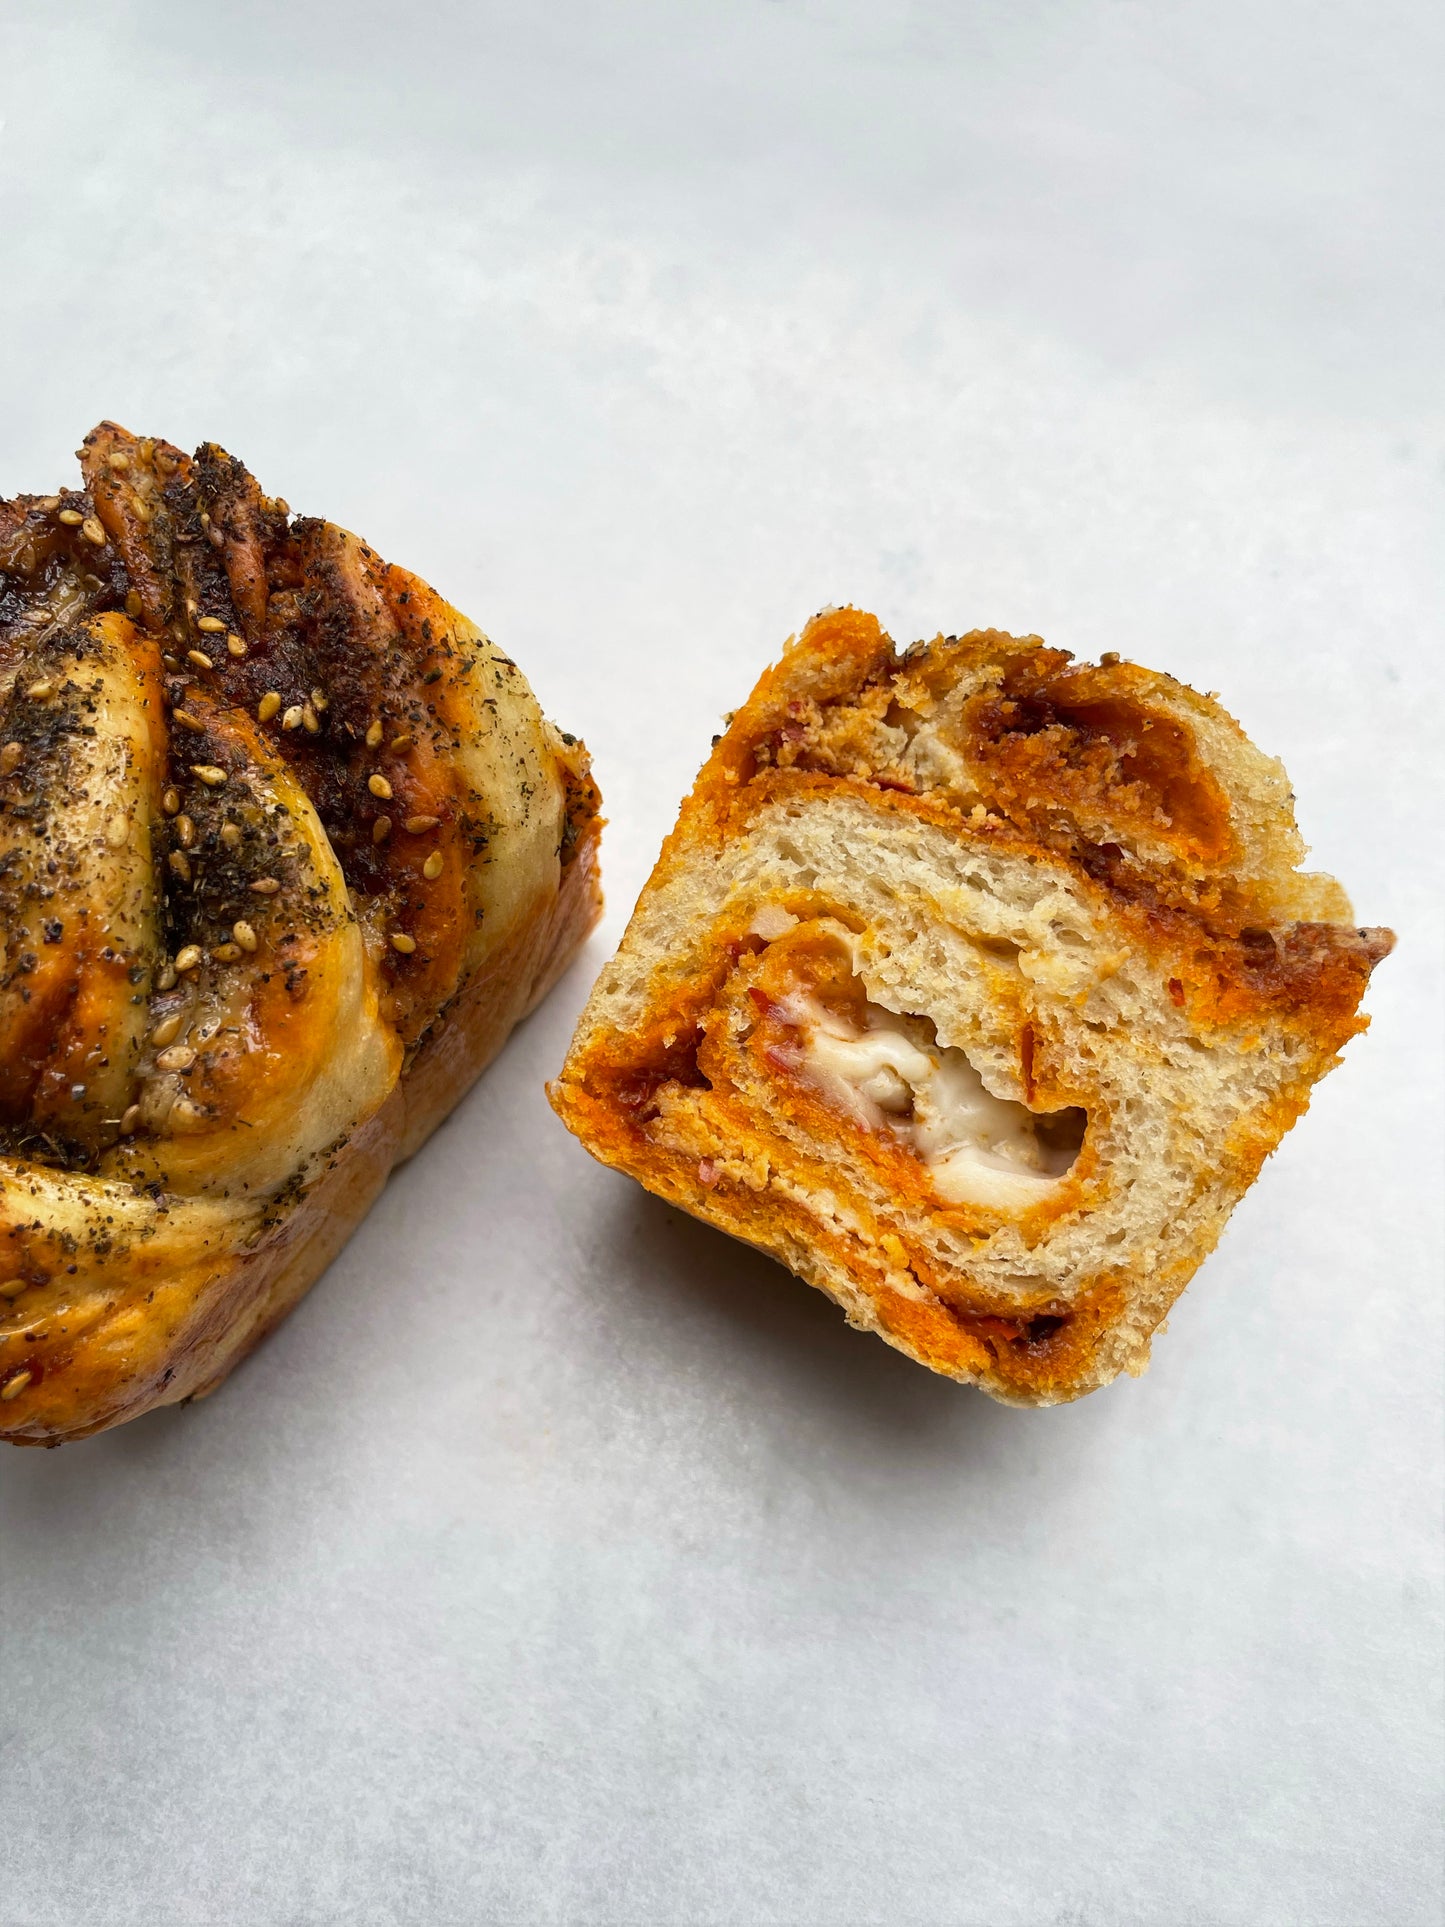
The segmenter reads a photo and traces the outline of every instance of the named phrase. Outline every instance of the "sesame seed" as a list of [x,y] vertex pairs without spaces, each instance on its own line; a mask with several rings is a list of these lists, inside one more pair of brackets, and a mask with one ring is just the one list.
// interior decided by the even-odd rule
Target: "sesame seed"
[[417,949],[416,940],[405,932],[393,932],[390,937],[390,941],[393,948],[400,953],[406,955],[412,954]]
[[296,704],[287,708],[282,719],[282,729],[289,731],[294,730],[301,725],[303,714],[302,705]]
[[222,786],[227,780],[227,772],[222,768],[212,765],[192,765],[192,772],[205,784],[210,787]]
[[237,920],[232,927],[232,935],[238,945],[246,952],[254,952],[258,946],[258,938],[252,925],[244,920]]
[[201,963],[203,954],[199,946],[192,944],[183,947],[177,954],[174,960],[174,968],[176,972],[185,973],[195,968]]
[[24,758],[24,747],[18,742],[12,741],[4,745],[0,752],[0,775],[11,775]]
[[13,1277],[0,1283],[0,1297],[12,1300],[26,1290],[30,1281],[22,1277]]
[[140,1121],[141,1113],[141,1108],[139,1104],[131,1104],[124,1112],[120,1121],[120,1131],[122,1135],[129,1135],[134,1133]]
[[311,690],[311,701],[318,713],[323,713],[329,708],[329,699],[323,690],[318,687]]
[[180,809],[180,800],[178,792],[175,788],[169,787],[164,792],[162,798],[162,810],[169,815],[175,815]]
[[162,992],[174,988],[177,981],[177,974],[174,964],[166,961],[161,967],[157,974],[155,981],[155,987]]
[[281,697],[276,691],[267,691],[260,699],[257,710],[258,720],[263,723],[270,721],[281,708]]
[[214,960],[224,963],[231,963],[239,960],[242,953],[241,947],[233,942],[224,942],[212,949],[211,955]]
[[29,1368],[22,1368],[19,1372],[12,1374],[0,1388],[0,1399],[7,1402],[12,1400],[25,1390],[32,1381],[33,1373]]
[[151,1042],[158,1048],[162,1048],[172,1043],[179,1034],[183,1021],[183,1013],[175,1012],[161,1020],[151,1032]]
[[153,511],[138,492],[132,491],[130,499],[130,506],[133,513],[143,524],[148,524],[153,518]]
[[303,726],[307,732],[313,735],[319,733],[320,723],[314,705],[308,701],[302,707],[301,717]]
[[79,511],[67,508],[59,511],[58,520],[63,524],[70,527],[78,527],[82,525],[85,518]]
[[182,850],[173,850],[168,856],[168,864],[171,871],[184,882],[190,883],[192,876],[191,866],[188,858]]
[[25,693],[28,698],[35,701],[47,701],[54,693],[54,682],[47,678],[42,678],[33,683],[26,689]]
[[198,649],[190,649],[187,653],[187,659],[194,665],[205,670],[214,670],[214,661],[209,655]]
[[118,812],[111,817],[107,825],[105,841],[111,850],[120,850],[128,840],[130,825],[129,818],[126,814]]
[[381,721],[377,719],[369,726],[365,738],[366,746],[370,748],[379,747],[383,739],[384,731]]
[[228,625],[221,619],[210,615],[198,618],[196,625],[198,630],[205,633],[223,633]]
[[435,881],[441,876],[444,865],[443,857],[439,851],[435,851],[427,858],[423,868],[423,876],[429,881]]
[[189,814],[181,814],[176,819],[175,828],[178,839],[182,847],[188,850],[193,847],[196,840],[196,826]]
[[227,649],[232,657],[238,659],[244,658],[248,652],[248,646],[242,637],[233,632],[227,635]]
[[204,732],[205,724],[188,711],[178,707],[172,710],[173,720],[185,727],[197,732]]
[[277,513],[283,516],[289,516],[290,510],[289,504],[284,498],[278,497],[274,499],[274,506]]
[[91,544],[98,547],[105,546],[107,539],[105,531],[99,520],[94,517],[87,517],[81,522],[82,533]]
[[373,773],[368,779],[368,787],[371,794],[382,800],[390,800],[393,795],[392,786],[386,778],[378,773]]
[[392,818],[386,815],[380,815],[375,820],[372,827],[372,839],[374,844],[379,845],[385,842],[390,833],[392,826]]
[[233,850],[239,847],[242,840],[242,832],[239,825],[230,821],[223,823],[219,831],[220,839],[225,847]]
[[402,733],[392,740],[390,747],[392,752],[399,754],[404,752],[412,746],[414,738],[410,733]]
[[249,887],[252,892],[264,895],[276,894],[280,888],[279,881],[273,877],[263,876],[252,881]]
[[125,472],[130,466],[129,456],[119,451],[111,453],[108,457],[108,465],[111,470],[117,472]]
[[440,818],[434,815],[416,815],[406,819],[404,825],[405,830],[411,834],[422,834],[439,826]]
[[155,1066],[161,1071],[182,1073],[192,1068],[196,1061],[197,1053],[193,1047],[186,1045],[175,1045],[158,1053]]
[[140,618],[143,608],[142,598],[136,590],[132,589],[127,592],[125,603],[126,613],[132,620]]
[[185,601],[186,612],[191,618],[195,618],[199,612],[199,604],[194,598],[188,597]]

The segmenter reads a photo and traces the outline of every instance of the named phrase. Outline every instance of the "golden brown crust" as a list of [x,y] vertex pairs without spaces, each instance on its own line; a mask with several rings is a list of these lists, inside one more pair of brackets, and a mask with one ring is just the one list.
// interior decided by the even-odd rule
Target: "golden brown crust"
[[328,523],[295,519],[221,449],[182,452],[102,423],[82,449],[86,489],[0,505],[0,1382],[0,1438],[54,1444],[211,1389],[304,1292],[359,1221],[395,1163],[421,1145],[557,975],[597,916],[597,799],[583,747],[547,726],[515,665],[428,587]]
[[[914,1358],[1014,1403],[1056,1403],[1143,1365],[1151,1334],[1214,1242],[1231,1208],[1363,1020],[1358,1001],[1390,933],[1355,930],[1338,884],[1302,875],[1286,779],[1212,700],[1115,657],[1084,667],[1037,641],[984,632],[897,654],[872,617],[847,609],[819,618],[764,677],[717,744],[665,845],[618,956],[599,983],[550,1098],[593,1154],[690,1212],[767,1250]],[[943,1198],[908,1136],[841,1104],[808,1070],[798,1008],[843,1010],[860,1034],[869,1022],[861,971],[889,1010],[945,1015],[990,1071],[991,1087],[1040,1119],[1088,1117],[1075,1161],[1025,1209]],[[1175,1167],[1145,1213],[1146,1177],[1129,1145],[1153,1132],[1154,1157]],[[983,873],[1004,897],[1016,886],[1025,907],[980,923]],[[918,935],[907,967],[894,913]],[[1129,1089],[1109,1060],[1128,1060]]]

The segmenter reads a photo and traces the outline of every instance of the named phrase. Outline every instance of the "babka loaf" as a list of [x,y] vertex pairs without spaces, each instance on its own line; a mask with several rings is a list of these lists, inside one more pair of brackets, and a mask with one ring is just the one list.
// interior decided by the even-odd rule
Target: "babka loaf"
[[582,745],[549,726],[516,665],[433,590],[330,522],[294,516],[218,446],[184,453],[105,423],[85,439],[80,488],[0,504],[0,1437],[53,1444],[211,1389],[308,1288],[369,1207],[394,1164],[417,1149],[564,966],[597,915],[597,798]]

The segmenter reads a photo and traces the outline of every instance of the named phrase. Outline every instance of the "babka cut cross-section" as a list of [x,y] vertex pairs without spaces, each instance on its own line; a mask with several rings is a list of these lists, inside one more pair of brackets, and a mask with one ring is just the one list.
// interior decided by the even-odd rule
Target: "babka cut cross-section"
[[1362,1020],[1357,1004],[1390,933],[1356,928],[1345,892],[1330,878],[1303,872],[1287,777],[1210,697],[1113,657],[1085,666],[1033,639],[982,632],[897,653],[872,617],[844,609],[816,619],[763,679],[717,743],[583,1017],[551,1101],[589,1150],[671,1201],[769,1252],[922,1363],[1017,1403],[1046,1404],[1074,1397],[1146,1363],[1151,1335],[1218,1236],[1229,1213]]

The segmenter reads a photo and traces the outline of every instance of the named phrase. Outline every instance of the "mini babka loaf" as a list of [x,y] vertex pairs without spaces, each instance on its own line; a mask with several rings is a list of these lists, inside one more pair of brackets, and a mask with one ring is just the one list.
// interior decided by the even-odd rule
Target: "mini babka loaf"
[[30,1444],[74,1438],[211,1389],[305,1292],[367,1210],[395,1163],[414,1152],[558,975],[597,916],[597,797],[582,745],[547,724],[516,665],[432,590],[332,523],[293,515],[219,447],[183,452],[103,423],[84,442],[81,488],[0,505],[0,1436]]
[[1153,1333],[1346,1040],[1365,1025],[1357,1004],[1391,934],[1355,928],[1345,891],[1327,876],[1303,874],[1288,779],[1211,698],[1111,655],[1085,666],[1034,639],[983,632],[896,652],[871,616],[843,609],[813,621],[718,739],[582,1020],[551,1101],[588,1150],[671,1202],[767,1251],[911,1357],[1013,1404],[1055,1404],[1145,1366]]

